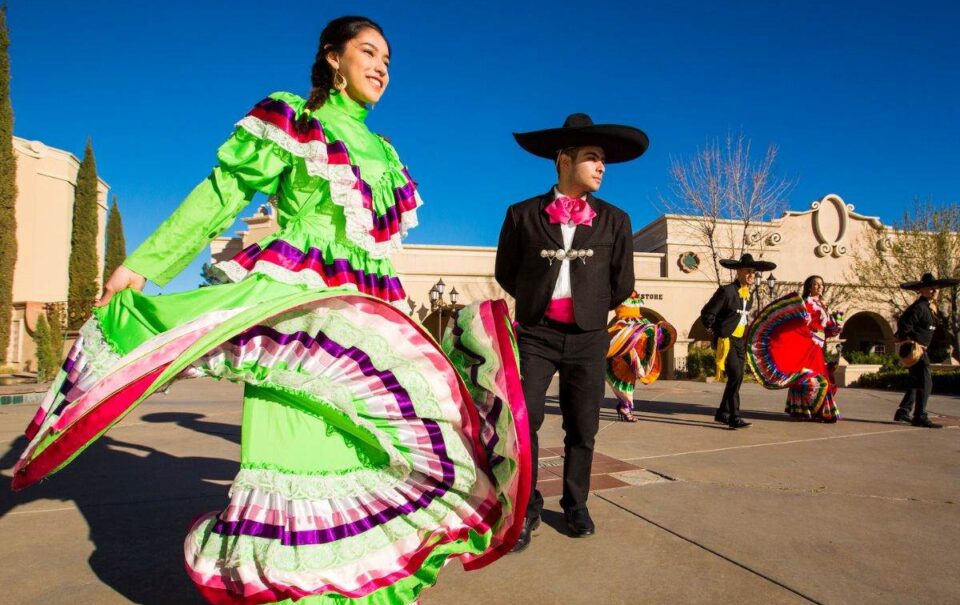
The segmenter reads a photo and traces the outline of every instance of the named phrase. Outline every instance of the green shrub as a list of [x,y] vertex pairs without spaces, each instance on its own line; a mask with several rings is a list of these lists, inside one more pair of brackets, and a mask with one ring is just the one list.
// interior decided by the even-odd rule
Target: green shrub
[[887,353],[883,354],[873,353],[869,353],[853,350],[843,352],[843,357],[851,364],[878,364],[882,366],[880,372],[885,372],[894,371],[899,368],[898,359],[895,353]]
[[716,371],[716,363],[714,350],[706,348],[693,348],[689,350],[687,358],[687,377],[693,379],[715,375]]
[[[871,388],[898,391],[904,391],[907,387],[909,380],[908,370],[901,368],[893,371],[884,371],[866,374],[860,377],[854,386],[861,388]],[[955,395],[960,394],[960,371],[941,370],[932,371],[933,393]]]

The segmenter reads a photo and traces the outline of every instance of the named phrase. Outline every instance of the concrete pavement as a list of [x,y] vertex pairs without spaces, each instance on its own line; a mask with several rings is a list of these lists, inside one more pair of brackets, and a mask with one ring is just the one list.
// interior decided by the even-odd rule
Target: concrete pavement
[[[899,394],[845,388],[839,398],[843,420],[835,425],[789,422],[781,412],[785,394],[744,384],[743,407],[753,427],[731,432],[711,421],[723,385],[662,381],[640,390],[640,424],[617,423],[611,399],[603,411],[597,451],[624,464],[606,467],[619,487],[594,491],[589,504],[598,528],[596,536],[576,540],[565,535],[557,497],[547,498],[544,522],[526,553],[510,556],[483,570],[465,573],[456,562],[443,569],[438,585],[424,594],[421,604],[684,603],[960,603],[960,429],[960,397],[931,397],[930,409],[951,426],[940,431],[891,423]],[[145,403],[56,477],[16,495],[0,487],[0,580],[4,603],[201,603],[182,567],[182,539],[193,516],[223,506],[239,453],[240,387],[204,380],[184,382]],[[0,406],[0,438],[5,444],[1,467],[6,478],[25,441],[19,435],[35,411],[33,404]],[[559,410],[551,405],[540,441],[546,448],[562,444]]]

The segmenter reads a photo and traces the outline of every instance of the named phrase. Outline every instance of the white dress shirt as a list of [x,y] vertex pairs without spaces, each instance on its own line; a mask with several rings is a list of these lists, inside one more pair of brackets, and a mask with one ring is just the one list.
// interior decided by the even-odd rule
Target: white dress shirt
[[[566,259],[562,260],[560,269],[551,298],[551,299],[572,298],[572,292],[570,274],[570,260]],[[576,225],[571,221],[566,224],[561,224],[561,232],[563,240],[563,245],[565,252],[570,250],[576,229]],[[562,195],[555,186],[553,190],[554,198],[562,197]],[[586,201],[586,195],[579,198]]]

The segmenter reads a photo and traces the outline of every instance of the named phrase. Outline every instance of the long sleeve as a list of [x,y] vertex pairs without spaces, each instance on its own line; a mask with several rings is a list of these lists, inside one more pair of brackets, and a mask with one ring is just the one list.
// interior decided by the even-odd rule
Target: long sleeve
[[504,290],[516,299],[516,284],[518,264],[516,261],[519,251],[517,247],[516,220],[512,206],[507,211],[500,233],[495,262],[495,279]]
[[724,287],[718,288],[710,299],[702,309],[700,315],[702,324],[709,330],[714,330],[716,320],[718,315],[723,308],[725,296]]
[[919,307],[914,303],[903,312],[898,320],[898,327],[896,337],[902,340],[916,340],[917,334],[916,325],[919,314]]
[[233,223],[239,213],[259,191],[269,195],[276,192],[280,176],[290,162],[289,153],[279,148],[275,143],[255,136],[242,128],[237,128],[233,135],[218,150],[218,164],[207,178],[196,187],[173,213],[122,264],[162,287],[179,273],[216,237]]
[[631,224],[628,216],[624,214],[618,229],[612,253],[610,274],[611,280],[611,294],[610,309],[614,309],[630,296],[635,286],[635,281],[633,259],[633,245]]

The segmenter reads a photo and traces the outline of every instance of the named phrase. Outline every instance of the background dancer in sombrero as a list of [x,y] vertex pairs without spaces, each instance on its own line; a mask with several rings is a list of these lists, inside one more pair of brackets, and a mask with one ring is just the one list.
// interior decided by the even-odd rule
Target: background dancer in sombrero
[[732,429],[748,428],[751,424],[743,420],[740,414],[740,400],[739,391],[743,381],[745,358],[744,336],[754,302],[752,290],[756,272],[773,270],[777,266],[770,261],[754,260],[751,253],[744,253],[739,260],[723,259],[719,261],[722,266],[736,271],[736,278],[734,282],[719,287],[711,298],[702,309],[700,317],[703,324],[718,340],[718,351],[722,349],[726,352],[725,358],[717,361],[718,365],[723,362],[727,380],[720,404],[715,414],[715,421],[726,424]]
[[615,309],[615,317],[608,328],[610,344],[607,354],[606,378],[618,400],[616,411],[620,420],[634,424],[638,419],[632,415],[634,394],[636,383],[653,384],[660,376],[663,354],[676,340],[676,329],[666,321],[653,322],[643,317],[641,311],[644,301],[635,290],[630,297]]
[[[898,351],[902,364],[909,369],[909,382],[903,398],[895,414],[894,420],[900,422],[909,422],[914,426],[929,428],[942,428],[940,425],[929,420],[926,410],[927,400],[932,390],[932,379],[930,371],[930,363],[926,350],[931,343],[936,326],[936,318],[933,310],[941,288],[955,287],[960,283],[960,279],[945,278],[936,280],[931,273],[926,273],[918,281],[903,283],[900,288],[917,292],[918,297],[901,315],[897,323],[896,338],[898,342]],[[913,414],[911,420],[911,407]]]
[[[503,301],[478,303],[463,310],[445,341],[449,358],[421,327],[389,303],[405,298],[389,257],[409,228],[416,226],[420,197],[392,145],[366,127],[367,105],[379,101],[389,82],[390,48],[378,24],[362,17],[344,17],[330,22],[321,35],[308,99],[280,91],[257,103],[218,152],[218,166],[106,282],[104,296],[27,431],[30,442],[15,470],[14,489],[21,489],[58,470],[151,393],[180,377],[210,376],[245,382],[240,466],[225,510],[202,516],[193,524],[185,544],[186,570],[205,598],[214,603],[324,602],[378,604],[412,603],[450,557],[460,557],[468,568],[481,567],[509,551],[520,532],[530,484],[527,426],[510,326]],[[163,286],[229,225],[257,192],[276,195],[280,231],[214,268],[226,284],[157,298],[139,293],[147,278]]]
[[[558,181],[547,192],[509,207],[501,230],[494,271],[499,284],[515,298],[523,389],[530,417],[531,443],[535,486],[538,451],[537,432],[544,420],[546,392],[554,375],[559,373],[559,404],[563,418],[564,440],[563,497],[560,502],[570,534],[576,537],[592,535],[596,529],[587,509],[594,444],[599,425],[599,409],[604,396],[604,362],[609,340],[605,329],[609,312],[627,298],[634,286],[632,233],[628,214],[593,195],[600,187],[607,163],[629,161],[641,155],[649,145],[646,135],[636,128],[614,125],[595,125],[587,114],[571,114],[562,127],[513,135],[524,149],[555,164]],[[539,525],[544,498],[535,491],[516,550],[522,550],[529,543],[532,531]]]

